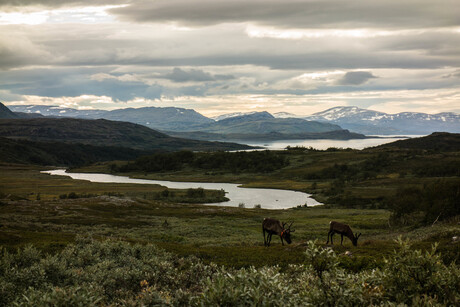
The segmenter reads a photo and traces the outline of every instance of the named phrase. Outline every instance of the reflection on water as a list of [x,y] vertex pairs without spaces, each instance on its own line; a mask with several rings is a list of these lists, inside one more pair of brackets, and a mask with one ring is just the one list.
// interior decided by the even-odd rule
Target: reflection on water
[[185,182],[162,181],[156,180],[138,179],[121,176],[117,176],[106,174],[84,173],[68,173],[63,169],[56,170],[45,171],[41,172],[53,175],[69,176],[74,179],[85,180],[102,183],[120,183],[143,184],[155,184],[177,189],[199,188],[219,190],[222,189],[226,191],[226,197],[230,199],[229,201],[220,203],[214,203],[209,205],[231,206],[236,207],[241,203],[244,203],[246,208],[252,208],[256,205],[260,204],[263,209],[285,209],[307,204],[309,207],[322,204],[309,197],[311,195],[305,193],[285,190],[273,189],[241,188],[238,184],[224,183],[207,183]]

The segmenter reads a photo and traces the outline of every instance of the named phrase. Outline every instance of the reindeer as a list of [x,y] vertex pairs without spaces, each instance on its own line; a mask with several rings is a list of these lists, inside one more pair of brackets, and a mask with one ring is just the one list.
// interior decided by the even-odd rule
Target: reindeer
[[349,225],[334,221],[330,221],[330,229],[328,233],[327,245],[329,242],[329,236],[331,240],[331,244],[333,245],[333,243],[332,236],[336,233],[340,234],[341,236],[341,245],[343,245],[343,237],[344,235],[349,238],[354,246],[357,246],[357,242],[359,237],[360,237],[361,233],[355,236],[352,231]]
[[[271,239],[273,234],[279,235],[281,239],[282,244],[284,247],[283,237],[289,245],[290,243],[291,245],[291,240],[290,233],[296,231],[289,228],[292,226],[293,222],[291,222],[287,228],[285,227],[287,223],[282,223],[278,220],[270,218],[265,218],[262,223],[262,226],[264,238],[264,246],[270,246]],[[265,233],[266,231],[268,234],[266,240]]]

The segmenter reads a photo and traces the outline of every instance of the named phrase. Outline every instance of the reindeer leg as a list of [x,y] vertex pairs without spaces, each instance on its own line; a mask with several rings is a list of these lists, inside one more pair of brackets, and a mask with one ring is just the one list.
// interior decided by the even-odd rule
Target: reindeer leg
[[271,239],[272,237],[272,233],[270,232],[268,232],[267,245],[268,246],[270,246]]
[[327,236],[327,240],[326,244],[329,244],[329,238],[331,235],[331,239],[332,241],[331,231],[329,231]]
[[343,245],[343,234],[341,234],[341,245]]
[[336,234],[332,231],[330,238],[331,238],[331,245],[333,245],[333,235]]
[[284,244],[282,236],[280,234],[280,238],[283,246],[284,246]]
[[263,227],[263,232],[264,242],[264,246],[267,246],[266,243],[265,229]]

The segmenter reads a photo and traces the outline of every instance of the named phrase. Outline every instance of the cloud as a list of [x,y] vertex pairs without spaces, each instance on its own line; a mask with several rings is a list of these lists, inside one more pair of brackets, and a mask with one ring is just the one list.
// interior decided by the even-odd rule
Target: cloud
[[460,17],[453,7],[454,3],[450,0],[419,0],[353,1],[329,0],[311,0],[307,1],[291,0],[280,1],[276,0],[238,0],[226,1],[204,0],[194,0],[191,6],[189,0],[160,0],[152,1],[142,0],[132,2],[129,6],[110,10],[122,19],[132,22],[174,22],[181,25],[190,26],[206,26],[224,23],[230,23],[253,22],[258,24],[271,25],[286,28],[387,28],[410,27],[418,28],[433,27],[446,27],[458,25]]
[[111,97],[115,100],[127,101],[136,97],[144,97],[148,99],[155,99],[160,98],[164,90],[162,86],[158,84],[148,84],[138,81],[132,81],[128,79],[120,80],[116,78],[111,78],[103,77],[110,75],[106,72],[101,74],[101,68],[74,68],[35,68],[10,71],[6,74],[0,74],[0,88],[19,95],[27,95],[49,97],[76,97],[84,95],[106,96]]
[[183,82],[204,82],[208,81],[229,80],[236,78],[231,75],[218,74],[212,75],[211,73],[198,69],[191,69],[187,71],[177,67],[174,67],[171,73],[163,74],[158,77],[170,80],[174,82],[182,83]]
[[366,83],[369,79],[376,78],[378,78],[371,73],[366,71],[355,71],[351,72],[347,72],[342,78],[338,80],[337,84],[342,85],[360,85]]
[[[235,96],[239,96],[238,107],[245,108],[245,97],[256,104],[269,108],[299,107],[308,101],[319,99],[329,106],[352,104],[365,100],[369,103],[383,103],[397,99],[391,95],[391,91],[407,91],[421,92],[427,89],[441,93],[451,89],[459,91],[458,79],[460,66],[460,18],[448,0],[433,1],[423,0],[395,1],[279,0],[194,0],[191,6],[189,0],[78,0],[0,0],[0,23],[4,11],[13,10],[23,17],[14,25],[4,22],[0,26],[0,95],[15,95],[57,100],[63,97],[81,104],[80,96],[109,97],[114,103],[166,99],[174,105],[176,97],[182,97],[184,105],[219,108],[212,100],[219,96],[218,101],[232,101]],[[23,21],[31,17],[30,11],[47,18],[44,22],[32,26]],[[275,105],[281,94],[287,97],[285,106]],[[453,109],[460,109],[459,100],[449,99]],[[366,93],[379,93],[375,97],[363,99]],[[108,5],[127,5],[110,9]],[[87,18],[97,17],[89,24]],[[352,100],[354,95],[361,95],[359,99]],[[21,99],[8,96],[16,101]]]
[[44,8],[49,9],[53,9],[65,7],[79,7],[90,6],[105,5],[122,4],[126,4],[132,2],[131,0],[2,0],[0,3],[0,9],[3,11],[15,11],[27,9],[28,11],[32,11],[39,10]]

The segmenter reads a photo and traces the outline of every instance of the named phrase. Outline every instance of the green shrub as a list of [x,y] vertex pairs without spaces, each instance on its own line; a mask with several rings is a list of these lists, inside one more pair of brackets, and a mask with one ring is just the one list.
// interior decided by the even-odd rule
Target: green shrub
[[460,301],[460,271],[457,264],[445,265],[436,251],[436,244],[429,253],[411,249],[408,243],[398,239],[399,248],[378,268],[361,270],[357,272],[347,271],[340,267],[344,260],[350,262],[357,261],[356,267],[362,266],[354,257],[344,258],[329,248],[325,248],[312,241],[308,242],[305,254],[305,264],[256,268],[228,269],[211,264],[205,264],[195,257],[182,258],[166,252],[152,245],[130,244],[126,242],[109,240],[101,242],[79,236],[74,244],[70,244],[61,252],[55,255],[43,254],[30,245],[11,254],[3,249],[0,253],[0,306],[92,306],[96,305],[129,306],[323,306],[397,306],[401,305],[424,306],[457,306]]
[[436,243],[431,250],[424,253],[419,250],[411,250],[408,242],[403,241],[399,237],[398,242],[400,247],[400,251],[394,253],[390,258],[385,260],[384,268],[377,274],[380,284],[385,289],[386,297],[390,300],[410,304],[414,300],[420,300],[420,295],[424,295],[430,298],[429,301],[436,301],[447,304],[455,302],[460,302],[460,271],[457,265],[452,264],[449,266],[443,265],[440,255],[436,253]]
[[257,269],[252,267],[248,269],[242,269],[234,272],[220,271],[212,280],[208,279],[206,283],[206,287],[202,295],[195,299],[194,304],[204,306],[294,306],[302,304],[301,296],[294,292],[295,288],[290,285],[286,275],[281,274],[278,267],[268,267]]

